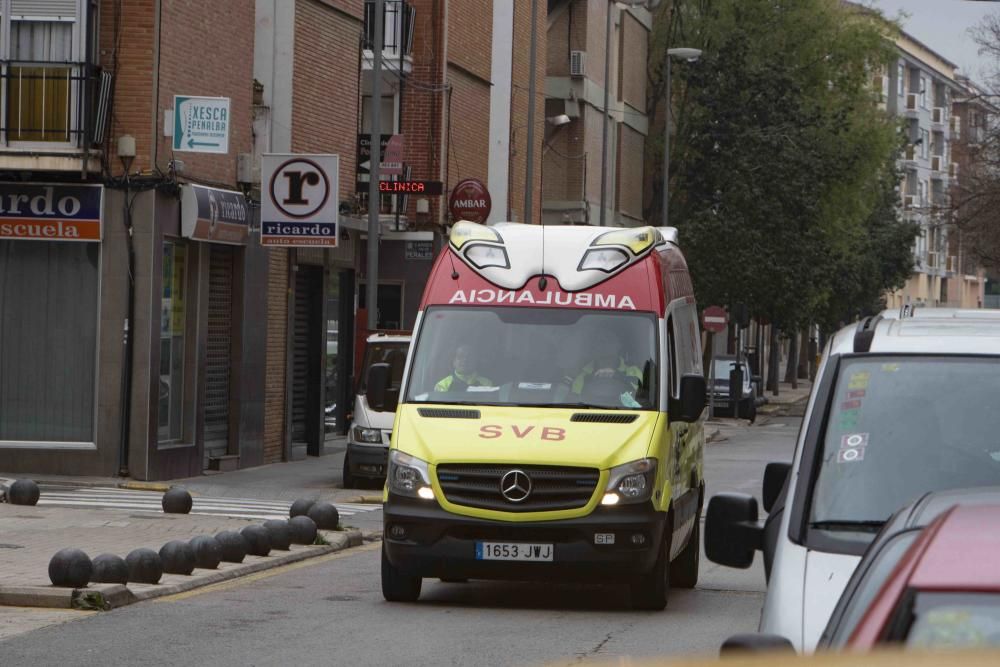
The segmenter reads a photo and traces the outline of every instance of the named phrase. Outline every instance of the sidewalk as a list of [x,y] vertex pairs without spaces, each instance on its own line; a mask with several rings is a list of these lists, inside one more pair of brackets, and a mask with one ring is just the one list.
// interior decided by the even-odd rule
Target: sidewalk
[[758,407],[758,414],[767,415],[787,412],[793,407],[804,406],[808,400],[812,387],[812,382],[807,379],[799,379],[797,388],[793,389],[791,383],[779,382],[779,395],[775,396],[770,392],[765,392],[766,403]]
[[[187,541],[197,535],[214,535],[224,530],[237,531],[255,522],[244,519],[211,516],[118,512],[103,510],[11,505],[0,503],[0,535],[4,536],[0,549],[3,565],[0,571],[0,604],[70,608],[75,597],[73,590],[51,587],[48,576],[48,562],[58,550],[69,547],[80,548],[92,558],[104,553],[116,554],[124,558],[133,549],[144,547],[155,551],[171,540]],[[93,584],[81,592],[100,591],[107,597],[115,597],[114,604],[123,604],[179,592],[336,551],[362,543],[362,537],[359,531],[341,532],[322,531],[327,545],[295,546],[289,551],[273,551],[266,557],[249,556],[240,564],[224,563],[216,570],[197,570],[190,576],[164,574],[158,585],[129,584],[126,591],[119,586]]]

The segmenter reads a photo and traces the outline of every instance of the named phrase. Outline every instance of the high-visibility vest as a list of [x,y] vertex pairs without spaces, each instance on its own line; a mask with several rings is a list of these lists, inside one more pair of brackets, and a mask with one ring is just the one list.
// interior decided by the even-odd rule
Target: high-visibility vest
[[488,386],[492,384],[489,379],[474,373],[466,377],[464,377],[456,371],[444,378],[435,385],[435,391],[444,392],[451,390],[452,386],[457,382],[456,390],[470,386]]
[[[594,361],[583,368],[581,372],[573,381],[571,389],[573,393],[580,394],[588,377],[594,374]],[[643,377],[643,373],[638,367],[629,365],[628,366],[622,358],[616,371],[637,380],[637,384],[642,382]]]

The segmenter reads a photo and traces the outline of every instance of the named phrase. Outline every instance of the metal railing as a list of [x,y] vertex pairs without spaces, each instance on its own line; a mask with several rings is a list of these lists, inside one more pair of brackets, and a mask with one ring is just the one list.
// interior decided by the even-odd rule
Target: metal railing
[[110,105],[111,75],[97,67],[79,62],[0,61],[0,142],[7,146],[16,146],[20,144],[50,145],[54,148],[72,147],[80,150],[103,142]]
[[[383,52],[389,52],[395,56],[404,55],[410,55],[412,51],[415,9],[411,5],[402,0],[385,0],[383,12],[383,39],[382,48]],[[371,0],[366,0],[364,8],[364,28],[362,49],[372,51],[375,40],[374,18],[375,12],[375,3]]]

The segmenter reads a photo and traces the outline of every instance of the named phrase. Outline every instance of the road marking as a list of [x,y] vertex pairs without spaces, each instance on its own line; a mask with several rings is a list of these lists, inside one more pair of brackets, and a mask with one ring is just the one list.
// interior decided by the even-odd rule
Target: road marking
[[[162,514],[162,495],[158,492],[91,487],[74,489],[43,489],[38,506],[74,507],[139,512],[149,512]],[[240,518],[255,520],[287,519],[291,503],[287,501],[273,501],[254,499],[193,496],[192,515]],[[352,503],[334,503],[341,517],[348,517],[363,512],[370,512],[380,509],[379,505]]]
[[153,602],[168,602],[181,600],[207,593],[227,590],[245,585],[293,571],[356,555],[362,552],[369,552],[381,548],[381,541],[370,544],[351,548],[338,552],[285,565],[222,582],[180,593],[169,595],[154,599]]

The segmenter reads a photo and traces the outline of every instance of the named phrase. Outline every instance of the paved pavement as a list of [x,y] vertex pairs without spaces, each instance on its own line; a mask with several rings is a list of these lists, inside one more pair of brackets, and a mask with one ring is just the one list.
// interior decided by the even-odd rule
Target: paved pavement
[[[760,558],[748,572],[723,568],[702,560],[699,587],[692,591],[674,591],[666,613],[634,612],[628,608],[626,591],[618,587],[478,582],[451,585],[427,580],[421,601],[413,605],[385,603],[380,595],[378,546],[371,545],[213,588],[149,602],[18,635],[0,643],[3,662],[63,665],[70,662],[242,665],[270,663],[378,665],[414,664],[456,665],[477,664],[505,665],[576,664],[628,655],[715,654],[721,641],[731,634],[755,629],[765,587]],[[706,449],[706,475],[709,493],[738,489],[759,495],[764,463],[791,458],[799,420],[788,417],[763,417],[752,427],[728,420],[720,424],[720,438]]]

